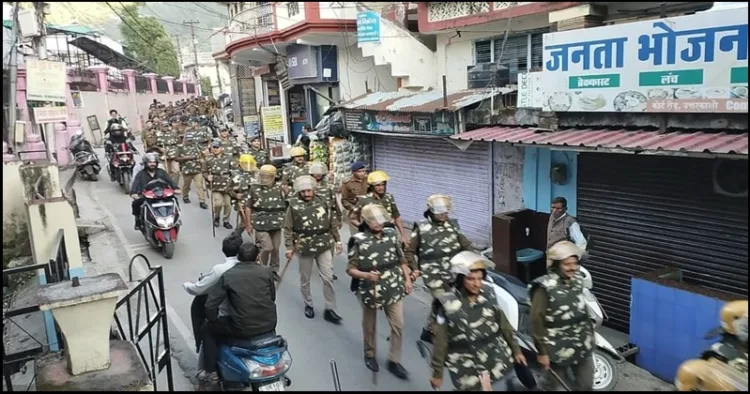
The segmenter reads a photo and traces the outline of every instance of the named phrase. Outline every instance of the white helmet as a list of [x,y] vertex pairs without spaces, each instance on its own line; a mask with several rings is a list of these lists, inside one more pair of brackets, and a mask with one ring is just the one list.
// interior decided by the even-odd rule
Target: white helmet
[[295,192],[300,192],[306,190],[315,190],[317,186],[317,181],[312,176],[308,175],[298,176],[293,182],[293,185]]
[[471,272],[477,270],[486,270],[489,268],[494,268],[494,264],[493,262],[474,252],[470,251],[461,251],[450,259],[451,267],[451,272],[455,275],[467,275]]

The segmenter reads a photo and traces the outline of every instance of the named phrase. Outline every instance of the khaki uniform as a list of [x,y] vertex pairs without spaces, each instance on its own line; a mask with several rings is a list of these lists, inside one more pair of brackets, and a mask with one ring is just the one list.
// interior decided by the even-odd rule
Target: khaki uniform
[[200,146],[192,133],[188,133],[180,149],[178,157],[181,159],[181,171],[183,178],[183,183],[182,188],[183,198],[188,199],[192,183],[195,181],[199,202],[205,203],[206,199],[206,193],[204,185],[204,180],[202,174],[202,154]]
[[280,265],[279,258],[281,239],[281,230],[284,223],[285,213],[287,208],[285,195],[280,184],[276,182],[268,186],[257,184],[251,186],[248,197],[246,201],[246,205],[251,211],[251,220],[255,234],[256,242],[259,246],[261,250],[261,261],[271,267],[277,274]]
[[170,129],[162,129],[162,132],[157,134],[156,145],[161,148],[165,159],[165,168],[171,178],[177,183],[179,183],[180,175],[180,167],[178,162],[176,159],[178,156],[180,148],[180,140],[174,131]]
[[[353,177],[342,184],[341,189],[341,202],[343,207],[349,214],[357,204],[358,197],[363,196],[368,192],[368,185],[365,179],[359,180]],[[350,235],[357,233],[358,229],[350,223],[348,223],[350,232]]]
[[[593,324],[590,320],[586,304],[583,300],[583,285],[582,276],[579,272],[572,280],[564,280],[559,273],[550,270],[548,274],[535,279],[531,285],[532,304],[530,315],[531,332],[539,355],[549,355],[551,368],[560,376],[567,376],[568,368],[572,369],[578,391],[592,391],[594,370],[593,353],[595,344]],[[556,391],[559,384],[549,373],[541,378],[540,387],[546,391]]]
[[245,224],[242,219],[244,215],[244,208],[249,197],[249,191],[252,184],[255,184],[256,175],[256,171],[246,171],[241,168],[235,173],[232,182],[232,187],[234,192],[234,196],[232,196],[232,204],[238,213],[236,226],[239,230],[244,229]]
[[326,199],[329,207],[331,207],[331,211],[334,220],[336,224],[336,228],[340,228],[341,225],[342,215],[340,208],[339,208],[334,189],[324,178],[317,184],[316,194]]
[[479,376],[482,371],[489,372],[491,381],[496,382],[503,378],[506,373],[513,370],[513,355],[522,353],[514,338],[513,329],[503,312],[498,306],[494,291],[489,285],[483,285],[475,303],[455,288],[436,298],[442,306],[441,316],[445,320],[436,331],[431,366],[433,378],[442,379],[444,369],[447,365],[454,387],[460,391],[482,391]]
[[406,260],[395,230],[391,228],[385,228],[379,238],[370,232],[362,232],[354,234],[349,242],[348,259],[348,270],[355,269],[365,272],[377,271],[380,275],[378,283],[362,280],[354,280],[352,286],[358,295],[363,312],[362,326],[365,357],[372,358],[376,357],[376,321],[378,309],[383,309],[391,329],[390,336],[390,343],[389,360],[400,364],[402,347],[404,321],[403,310],[403,300],[406,295],[406,282],[402,267],[407,264]]
[[330,208],[325,200],[317,195],[310,201],[304,201],[296,195],[288,199],[289,205],[287,209],[284,224],[284,232],[286,250],[294,250],[299,262],[300,288],[303,300],[307,307],[313,307],[313,302],[309,287],[313,264],[316,263],[323,286],[326,310],[335,310],[336,300],[333,284],[333,254],[332,247],[335,242],[340,242],[339,233],[332,216]]
[[142,140],[146,150],[151,148],[155,146],[157,138],[156,134],[157,134],[156,130],[152,125],[152,127],[145,129],[142,134]]
[[238,166],[235,160],[229,155],[222,153],[218,155],[210,154],[205,160],[207,173],[211,175],[212,179],[210,187],[212,194],[212,201],[214,212],[214,223],[218,222],[223,208],[224,215],[222,216],[223,222],[229,222],[232,210],[230,192],[233,175],[238,170]]

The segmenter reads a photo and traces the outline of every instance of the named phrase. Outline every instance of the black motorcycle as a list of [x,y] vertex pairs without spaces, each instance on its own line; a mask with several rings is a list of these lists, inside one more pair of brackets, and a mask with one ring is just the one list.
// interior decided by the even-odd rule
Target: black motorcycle
[[79,175],[84,179],[92,181],[98,181],[98,175],[101,169],[98,156],[94,151],[91,145],[82,134],[77,134],[71,137],[68,148],[72,155],[76,166],[75,173]]

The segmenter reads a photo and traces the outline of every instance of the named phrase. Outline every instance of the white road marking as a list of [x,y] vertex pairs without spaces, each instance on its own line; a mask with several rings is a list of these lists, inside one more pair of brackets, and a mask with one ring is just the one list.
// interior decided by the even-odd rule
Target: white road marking
[[[117,224],[116,217],[100,202],[95,193],[90,193],[92,198],[107,216],[111,222],[115,234],[119,239],[130,259],[135,255],[133,247],[127,243],[127,239],[121,227]],[[172,307],[168,301],[166,305],[167,314],[175,327],[186,343],[189,350],[195,339],[190,330]],[[135,264],[136,271],[140,277],[145,277],[148,273],[139,260],[139,264]],[[198,355],[193,352],[189,352],[197,361]]]

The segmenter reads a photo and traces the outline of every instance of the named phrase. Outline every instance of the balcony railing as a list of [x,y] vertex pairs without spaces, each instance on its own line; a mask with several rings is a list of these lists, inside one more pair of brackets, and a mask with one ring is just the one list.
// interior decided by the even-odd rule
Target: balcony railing
[[242,11],[234,16],[230,22],[229,26],[230,34],[230,40],[234,41],[241,38],[258,36],[273,32],[277,29],[274,19],[274,6],[271,4],[262,4]]

